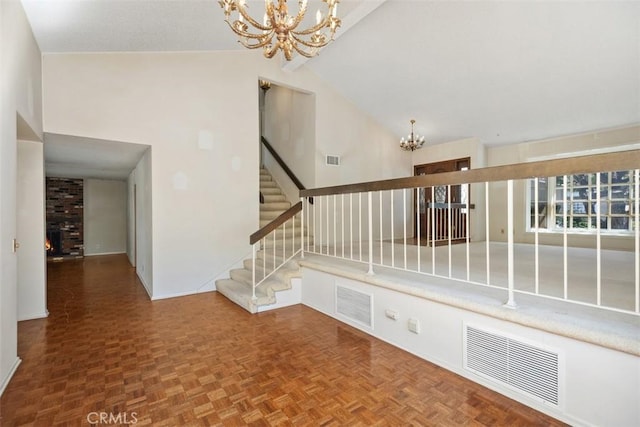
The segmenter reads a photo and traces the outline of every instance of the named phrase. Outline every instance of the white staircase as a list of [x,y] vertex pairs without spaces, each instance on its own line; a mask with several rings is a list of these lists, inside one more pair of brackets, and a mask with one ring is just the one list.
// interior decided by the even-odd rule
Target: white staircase
[[[292,279],[300,278],[300,269],[294,258],[283,265],[272,275],[255,288],[255,300],[252,295],[253,273],[253,259],[244,259],[243,268],[230,270],[230,279],[216,280],[216,290],[229,299],[252,313],[282,306],[277,304],[276,292],[285,292],[292,289]],[[296,220],[293,227],[290,221],[284,228],[281,226],[264,240],[262,249],[256,252],[256,277],[258,281],[264,277],[265,267],[267,274],[273,270],[273,266],[279,265],[283,262],[282,249],[286,249],[285,253],[289,256],[293,253],[294,249],[300,247],[300,222]],[[264,198],[264,203],[260,203],[260,228],[264,227],[292,206],[267,170],[263,168],[260,172],[260,191]]]

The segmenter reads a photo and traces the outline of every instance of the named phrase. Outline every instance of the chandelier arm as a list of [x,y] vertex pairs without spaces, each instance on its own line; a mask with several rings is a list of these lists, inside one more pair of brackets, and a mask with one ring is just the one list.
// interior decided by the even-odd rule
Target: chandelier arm
[[[271,28],[262,24],[257,21],[246,11],[246,7],[241,5],[241,4],[236,2],[237,6],[236,6],[239,13],[246,20],[253,26],[262,31],[267,31],[271,29]],[[273,18],[273,9],[269,1],[266,12],[270,20],[274,19]]]
[[307,47],[312,48],[318,49],[323,47],[327,45],[332,39],[326,39],[326,41],[320,42],[307,41],[297,36],[296,34],[290,33],[290,37],[298,43],[299,43]]
[[234,27],[229,21],[225,21],[237,35],[247,38],[252,39],[258,39],[260,40],[265,39],[270,40],[273,35],[274,30],[272,30],[266,33],[260,34],[255,34],[248,32],[244,31]]
[[[299,53],[301,55],[308,58],[311,58],[315,56],[315,53],[311,53],[307,52],[299,47],[297,42],[293,41],[295,42],[291,43],[291,44],[295,51]],[[308,46],[311,48],[314,48],[310,46]],[[302,43],[303,45],[305,44],[303,43]]]
[[331,19],[331,16],[326,16],[320,23],[316,24],[313,26],[303,30],[297,31],[291,30],[291,32],[301,35],[308,35],[316,32],[321,30],[326,27],[329,27],[329,23]]
[[254,49],[262,47],[264,47],[270,44],[271,40],[267,39],[263,40],[258,43],[251,44],[241,39],[237,41],[245,47],[250,49]]

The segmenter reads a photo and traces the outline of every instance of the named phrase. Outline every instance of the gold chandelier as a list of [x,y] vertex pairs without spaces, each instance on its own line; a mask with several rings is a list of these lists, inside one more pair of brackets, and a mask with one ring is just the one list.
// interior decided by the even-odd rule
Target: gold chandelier
[[400,146],[403,150],[408,151],[413,151],[418,149],[422,147],[425,141],[425,137],[414,133],[414,129],[415,119],[410,119],[411,127],[411,132],[406,139],[403,137],[400,142]]
[[[298,30],[297,28],[303,20],[307,9],[307,0],[298,0],[299,9],[297,15],[290,16],[285,0],[265,0],[265,11],[262,24],[250,16],[247,10],[246,0],[219,0],[218,2],[224,10],[226,22],[236,34],[240,37],[239,42],[244,46],[250,49],[264,47],[264,57],[271,58],[281,49],[286,59],[291,60],[294,51],[308,58],[315,56],[321,48],[334,39],[334,35],[341,22],[337,15],[337,5],[340,0],[321,0],[326,3],[327,13],[323,16],[319,9],[316,14],[316,24],[306,29]],[[237,13],[237,19],[231,20],[232,11]],[[251,32],[248,23],[252,26],[255,32]],[[276,35],[276,41],[272,40]]]

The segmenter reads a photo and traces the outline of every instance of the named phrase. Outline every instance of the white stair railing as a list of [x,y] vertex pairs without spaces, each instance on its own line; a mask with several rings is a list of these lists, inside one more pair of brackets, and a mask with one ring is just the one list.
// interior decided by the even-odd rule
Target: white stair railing
[[304,226],[302,210],[302,202],[297,203],[268,224],[250,236],[250,243],[252,247],[252,299],[256,301],[256,288],[303,250],[304,240]]

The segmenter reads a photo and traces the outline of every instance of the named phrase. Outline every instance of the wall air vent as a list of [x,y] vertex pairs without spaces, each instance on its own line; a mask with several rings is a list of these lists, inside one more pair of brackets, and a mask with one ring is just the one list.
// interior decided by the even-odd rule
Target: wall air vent
[[340,157],[335,155],[326,155],[326,164],[328,165],[335,166],[339,166],[340,164]]
[[373,328],[373,296],[341,285],[336,285],[336,312],[346,318],[369,328]]
[[559,406],[560,364],[558,353],[505,336],[470,326],[465,324],[464,339],[464,368],[493,381],[498,382],[524,394],[546,403]]

